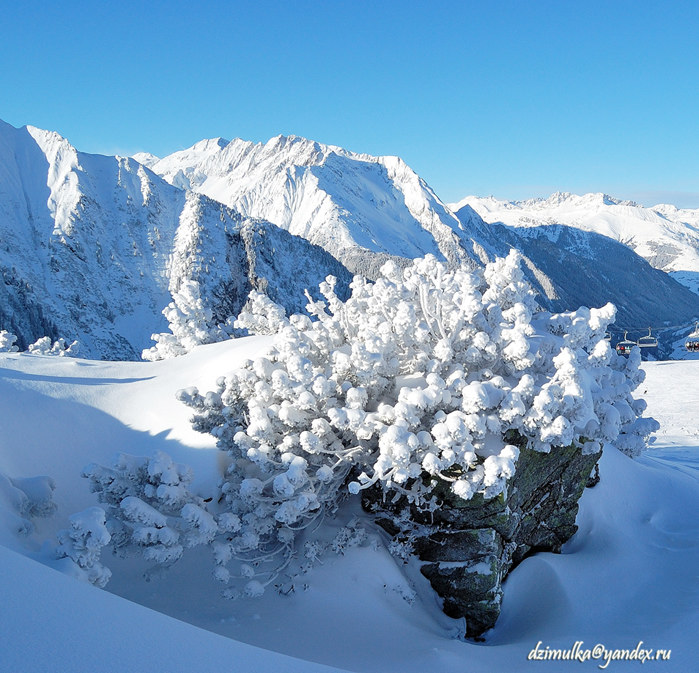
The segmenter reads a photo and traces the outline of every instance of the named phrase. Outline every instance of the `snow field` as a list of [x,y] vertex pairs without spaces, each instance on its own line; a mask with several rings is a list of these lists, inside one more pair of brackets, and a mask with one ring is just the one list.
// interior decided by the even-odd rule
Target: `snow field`
[[[43,544],[68,525],[69,515],[98,503],[79,473],[88,462],[108,462],[117,451],[150,456],[160,449],[194,468],[196,486],[208,484],[220,470],[212,438],[192,431],[188,410],[174,398],[175,390],[192,384],[209,391],[219,375],[267,347],[265,337],[212,344],[177,359],[152,363],[108,363],[7,353],[0,356],[0,474],[28,491],[27,499],[41,499],[23,479],[46,475],[54,481],[57,511],[47,518],[23,517],[35,527],[29,534],[17,535],[17,498],[0,497],[0,555],[2,565],[0,627],[1,671],[90,671],[215,670],[304,671],[326,670],[320,664],[356,671],[455,671],[597,670],[597,662],[531,662],[526,657],[539,641],[552,648],[568,649],[575,643],[632,649],[642,640],[645,647],[672,649],[671,661],[645,663],[643,671],[690,671],[697,665],[699,621],[696,570],[699,560],[697,452],[699,448],[695,409],[699,400],[699,362],[644,363],[648,376],[639,390],[649,403],[648,413],[662,424],[654,447],[635,462],[608,446],[601,462],[602,481],[583,495],[578,522],[580,529],[560,555],[538,554],[524,561],[507,579],[501,619],[482,645],[459,641],[460,624],[443,616],[428,585],[413,568],[401,569],[386,551],[381,534],[371,530],[365,543],[339,556],[328,556],[306,575],[308,588],[299,585],[289,597],[270,592],[258,600],[225,601],[209,578],[210,560],[192,555],[163,576],[144,582],[140,562],[103,555],[102,561],[115,573],[105,592],[77,582],[34,561],[50,562]],[[357,513],[354,503],[326,524],[328,538]],[[627,670],[629,662],[611,662],[607,670]]]

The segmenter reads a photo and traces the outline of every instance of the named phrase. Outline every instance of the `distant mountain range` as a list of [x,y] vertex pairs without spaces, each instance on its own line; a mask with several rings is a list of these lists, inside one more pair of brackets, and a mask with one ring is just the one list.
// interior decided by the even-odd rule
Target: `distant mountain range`
[[185,280],[197,280],[216,321],[238,313],[251,287],[265,291],[291,312],[304,308],[303,288],[314,289],[328,273],[337,276],[345,288],[353,272],[374,278],[385,259],[401,260],[431,253],[450,263],[475,267],[515,246],[524,253],[528,274],[547,309],[560,310],[614,302],[619,307],[619,323],[657,326],[691,322],[699,313],[696,276],[699,271],[699,211],[678,211],[670,206],[647,209],[599,195],[556,195],[547,201],[503,202],[472,197],[450,207],[443,203],[429,186],[399,158],[362,155],[297,137],[276,137],[263,144],[243,141],[207,140],[161,159],[145,153],[130,158],[82,154],[58,134],[29,126],[18,129],[0,121],[0,328],[15,332],[23,346],[43,335],[79,340],[87,357],[134,360],[151,343],[150,334],[167,329],[161,312]]
[[501,223],[518,228],[535,228],[553,224],[569,226],[583,231],[597,233],[622,243],[647,260],[653,267],[670,273],[674,278],[694,291],[699,293],[699,209],[679,209],[672,205],[662,204],[647,209],[631,201],[622,201],[601,193],[592,193],[581,196],[568,193],[556,193],[546,199],[532,199],[524,201],[508,201],[470,196],[450,206],[455,212],[468,205],[488,223]]

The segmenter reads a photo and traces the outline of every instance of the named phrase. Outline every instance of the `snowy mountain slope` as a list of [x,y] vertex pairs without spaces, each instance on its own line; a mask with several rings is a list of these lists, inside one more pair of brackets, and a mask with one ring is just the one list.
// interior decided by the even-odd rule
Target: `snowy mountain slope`
[[[645,363],[648,378],[641,389],[649,404],[648,412],[662,423],[654,448],[635,462],[608,446],[601,461],[601,483],[582,494],[577,533],[559,555],[540,553],[527,558],[507,579],[500,621],[482,644],[468,643],[455,637],[461,624],[445,618],[418,573],[404,575],[404,567],[392,561],[380,536],[372,531],[368,543],[338,557],[330,556],[307,574],[308,589],[284,596],[270,590],[261,599],[223,600],[205,568],[209,558],[184,560],[163,576],[144,581],[140,564],[106,554],[102,560],[116,572],[105,593],[79,583],[35,562],[53,563],[41,545],[67,524],[68,515],[98,502],[79,472],[86,463],[108,461],[117,450],[150,456],[160,449],[193,466],[200,492],[217,479],[219,466],[212,436],[195,433],[174,394],[179,387],[196,384],[205,391],[246,357],[254,357],[270,344],[268,339],[255,337],[200,347],[183,357],[155,363],[109,363],[0,353],[1,473],[16,479],[47,475],[55,479],[57,511],[49,519],[34,519],[35,530],[19,535],[0,518],[0,558],[4,572],[0,577],[2,670],[42,671],[53,670],[87,671],[221,670],[221,666],[243,670],[320,671],[322,664],[360,672],[506,673],[529,667],[528,655],[536,646],[569,649],[579,640],[588,649],[601,642],[607,649],[670,648],[670,660],[644,663],[643,669],[676,673],[692,670],[697,656],[697,578],[698,437],[693,412],[699,402],[699,362]],[[571,661],[547,661],[540,669],[561,673],[571,670]],[[353,514],[352,509],[325,523],[331,529]],[[601,659],[582,666],[587,671],[605,663]],[[12,506],[0,499],[0,513]],[[682,404],[677,404],[677,390],[683,390]],[[612,661],[609,669],[627,666]]]
[[2,670],[41,673],[56,671],[119,673],[149,673],[160,670],[170,673],[215,673],[230,669],[232,661],[241,670],[263,673],[338,673],[342,670],[294,658],[218,635],[75,581],[29,559],[0,546],[0,562],[3,568],[3,579],[0,583],[0,595],[4,608],[0,616],[3,647]]
[[360,264],[358,251],[412,258],[431,253],[449,261],[473,263],[481,259],[479,246],[487,248],[491,243],[487,230],[466,226],[450,212],[421,178],[398,157],[375,157],[351,152],[298,137],[277,136],[263,145],[237,139],[230,142],[220,138],[201,141],[190,148],[170,155],[153,164],[152,169],[173,185],[202,193],[249,216],[265,219],[322,247],[355,271]]
[[654,267],[669,273],[692,290],[699,293],[699,209],[678,209],[674,206],[661,204],[648,209],[630,201],[622,201],[601,193],[591,193],[580,196],[568,193],[556,193],[546,199],[533,199],[522,201],[503,201],[490,197],[482,198],[470,196],[450,206],[455,212],[466,205],[470,206],[488,223],[500,222],[515,227],[539,227],[543,225],[561,224],[604,235],[628,246],[645,259]]
[[[623,329],[633,330],[631,337],[636,339],[646,333],[639,328],[671,326],[682,324],[690,326],[699,314],[699,298],[687,288],[674,280],[670,275],[652,267],[649,263],[626,246],[606,236],[564,225],[546,225],[521,227],[491,224],[490,228],[505,251],[511,247],[518,249],[524,256],[531,281],[540,294],[540,302],[550,310],[561,311],[582,305],[599,305],[610,301],[617,306],[617,314],[613,342],[623,339]],[[457,217],[472,216],[473,210],[467,205],[457,211]],[[671,344],[662,342],[661,354],[668,352]]]
[[[133,159],[80,153],[58,134],[30,127],[18,129],[0,122],[0,268],[4,281],[0,286],[0,327],[18,335],[21,347],[44,335],[80,340],[84,355],[116,359],[137,359],[142,349],[151,345],[150,335],[167,327],[161,312],[185,279],[200,281],[205,299],[220,320],[239,311],[251,287],[267,288],[272,296],[293,311],[302,308],[304,287],[315,287],[329,272],[339,276],[344,283],[349,275],[339,263],[322,250],[269,224],[250,220],[205,196],[176,189]],[[297,272],[291,259],[303,264],[303,271]]]
[[188,192],[173,243],[169,267],[169,288],[172,293],[178,291],[184,279],[197,281],[206,300],[213,310],[215,321],[222,322],[231,316],[237,316],[252,289],[264,292],[291,312],[302,312],[307,302],[304,293],[305,288],[317,297],[319,284],[329,273],[338,278],[339,286],[345,292],[351,279],[349,272],[333,257],[322,249],[267,222],[249,219],[209,198],[192,192]]
[[[2,122],[0,129],[0,269],[23,285],[32,303],[40,306],[46,319],[53,324],[55,332],[69,339],[80,338],[87,354],[103,353],[112,357],[133,357],[135,350],[126,337],[110,327],[119,316],[132,316],[154,327],[161,323],[157,314],[167,298],[167,268],[171,244],[186,197],[132,160],[79,153],[60,135],[31,127],[16,129]],[[43,335],[32,326],[12,285],[5,280],[5,291],[16,298],[2,317],[3,327],[16,333],[25,342]]]

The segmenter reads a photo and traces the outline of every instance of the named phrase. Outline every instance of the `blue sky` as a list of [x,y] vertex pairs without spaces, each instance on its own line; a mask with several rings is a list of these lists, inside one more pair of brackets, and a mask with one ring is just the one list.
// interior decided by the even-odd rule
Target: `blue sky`
[[311,2],[302,0],[241,2],[60,2],[3,2],[0,30],[0,118],[16,126],[31,124],[60,132],[82,151],[127,154],[146,150],[162,156],[206,137],[239,137],[260,142],[280,133],[300,135],[360,152],[400,155],[448,202],[472,193],[513,199],[547,195],[554,191],[599,191],[649,204],[667,200],[683,207],[699,207],[699,2],[534,2],[440,2]]

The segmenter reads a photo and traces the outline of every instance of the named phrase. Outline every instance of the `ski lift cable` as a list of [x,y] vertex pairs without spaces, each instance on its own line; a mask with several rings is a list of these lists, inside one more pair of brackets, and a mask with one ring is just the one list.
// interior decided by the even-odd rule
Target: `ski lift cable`
[[[643,332],[650,329],[655,332],[674,330],[688,327],[687,322],[674,325],[663,325],[651,326],[647,325],[627,327],[629,326],[620,327],[613,325],[607,327],[608,332],[622,333],[627,332],[631,333],[636,332]],[[695,322],[695,331],[699,332],[699,322]]]

